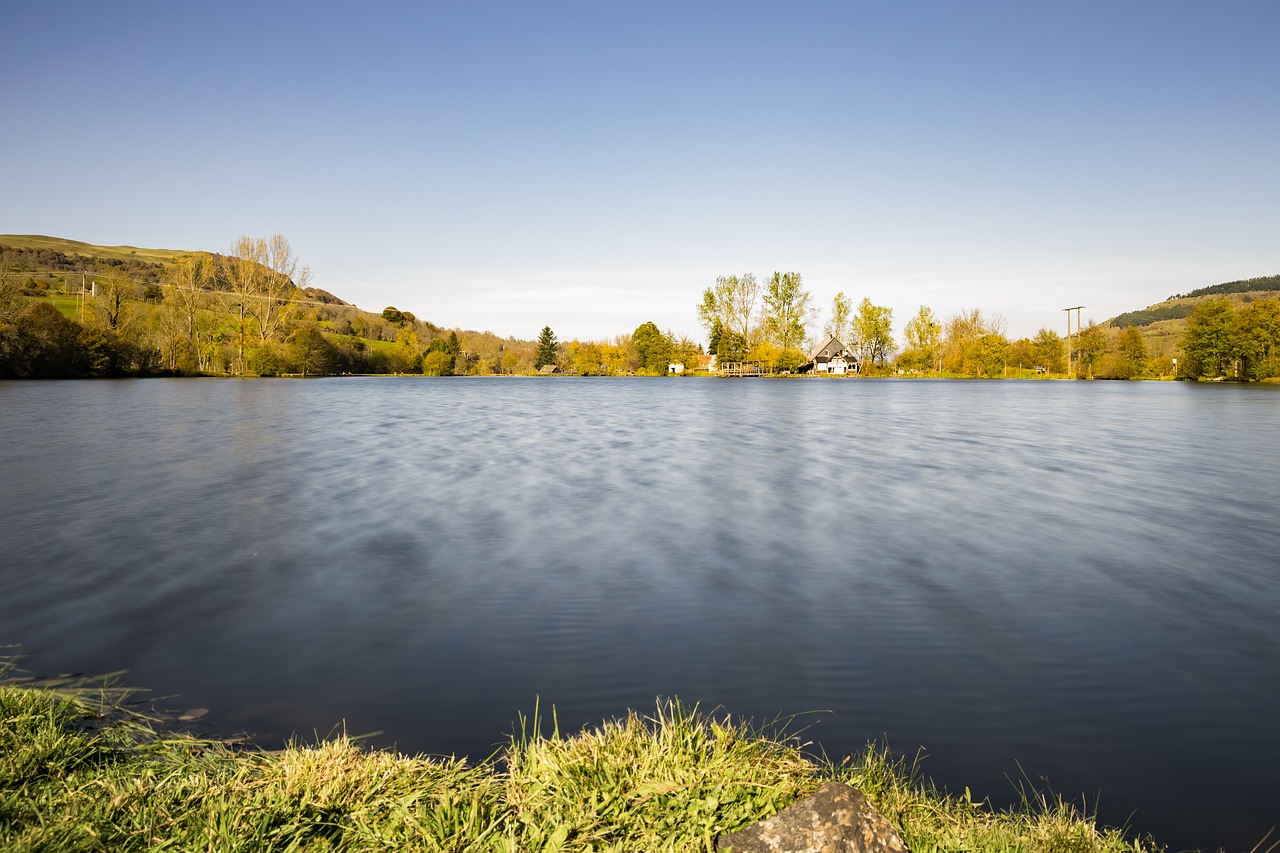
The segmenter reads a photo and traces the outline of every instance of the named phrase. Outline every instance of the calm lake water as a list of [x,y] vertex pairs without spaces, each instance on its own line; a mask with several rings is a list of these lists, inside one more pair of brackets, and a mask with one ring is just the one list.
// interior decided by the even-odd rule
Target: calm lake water
[[923,771],[948,788],[1009,802],[1021,777],[1097,807],[1103,821],[1154,833],[1164,844],[1248,850],[1280,817],[1280,388],[1168,383],[348,378],[304,381],[171,380],[0,383],[0,643],[20,643],[37,673],[128,671],[176,708],[210,707],[210,725],[271,743],[292,733],[385,731],[376,741],[413,752],[489,754],[539,698],[571,729],[673,696],[763,720],[806,711],[807,736],[836,758],[880,738],[904,754],[924,749]]

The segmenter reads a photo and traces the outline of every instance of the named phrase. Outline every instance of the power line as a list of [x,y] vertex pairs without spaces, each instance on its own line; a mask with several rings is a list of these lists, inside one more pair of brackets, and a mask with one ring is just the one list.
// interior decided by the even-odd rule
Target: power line
[[1068,379],[1073,378],[1072,361],[1073,349],[1072,345],[1071,322],[1071,317],[1070,312],[1073,310],[1077,311],[1076,326],[1077,335],[1080,331],[1080,323],[1079,312],[1084,306],[1075,306],[1062,309],[1067,313],[1067,328],[1068,334],[1067,343],[1068,365]]

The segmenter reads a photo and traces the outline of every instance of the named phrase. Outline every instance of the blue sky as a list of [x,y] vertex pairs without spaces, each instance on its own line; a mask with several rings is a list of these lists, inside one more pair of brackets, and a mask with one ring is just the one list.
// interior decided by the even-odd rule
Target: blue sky
[[647,321],[701,339],[694,306],[717,275],[798,270],[824,314],[837,291],[893,307],[897,333],[922,303],[943,316],[971,306],[1006,317],[1011,338],[1066,327],[1062,307],[1081,304],[1097,321],[1195,287],[1280,271],[1280,3],[1257,2],[433,3],[36,3],[6,3],[0,70],[1,233],[41,233],[98,243],[225,251],[239,235],[286,234],[319,285],[371,311],[393,304],[439,324],[531,338],[548,323],[562,340],[612,337]]

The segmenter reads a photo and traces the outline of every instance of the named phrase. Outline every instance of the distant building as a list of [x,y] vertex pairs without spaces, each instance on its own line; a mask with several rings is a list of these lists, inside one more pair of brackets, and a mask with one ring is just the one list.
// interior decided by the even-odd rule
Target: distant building
[[682,363],[670,363],[668,367],[668,374],[682,374],[685,370],[685,365]]
[[539,374],[544,375],[550,375],[563,373],[557,365],[551,364],[547,364],[539,369]]
[[859,365],[855,355],[841,342],[833,336],[824,341],[810,356],[811,372],[816,374],[843,375],[849,373],[858,373]]

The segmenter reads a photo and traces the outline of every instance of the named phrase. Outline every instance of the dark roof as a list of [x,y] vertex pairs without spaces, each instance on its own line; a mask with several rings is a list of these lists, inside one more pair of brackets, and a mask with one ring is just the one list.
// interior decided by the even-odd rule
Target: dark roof
[[833,336],[829,336],[811,355],[809,360],[814,361],[821,360],[828,361],[833,357],[841,354],[847,351],[846,345]]

